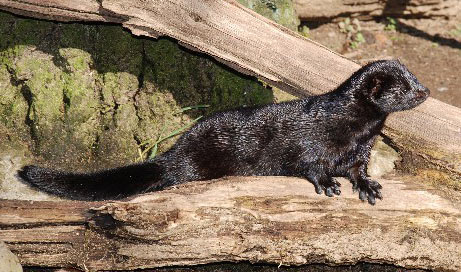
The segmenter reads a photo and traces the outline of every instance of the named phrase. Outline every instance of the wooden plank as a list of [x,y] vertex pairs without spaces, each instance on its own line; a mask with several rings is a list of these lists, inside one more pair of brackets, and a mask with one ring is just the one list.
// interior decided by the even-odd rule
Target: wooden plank
[[83,222],[86,217],[81,211],[86,210],[92,205],[97,205],[97,201],[92,204],[83,202],[73,201],[59,203],[54,201],[43,201],[39,202],[35,201],[26,201],[2,200],[2,210],[6,212],[1,215],[0,226],[1,228],[2,224],[27,225],[31,225],[35,226],[42,225],[50,225],[62,223],[70,224],[73,222]]

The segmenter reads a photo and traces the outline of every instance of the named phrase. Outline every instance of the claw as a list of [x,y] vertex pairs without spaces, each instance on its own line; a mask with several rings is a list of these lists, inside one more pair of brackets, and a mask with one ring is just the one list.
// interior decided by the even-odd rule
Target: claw
[[377,191],[376,194],[376,198],[380,199],[381,201],[383,199],[382,194],[380,191]]
[[376,204],[376,199],[378,199],[382,200],[382,195],[380,191],[382,187],[377,181],[366,179],[361,179],[357,180],[351,181],[353,185],[353,190],[354,192],[358,191],[359,193],[359,199],[363,201],[367,200],[369,204],[374,205]]
[[323,192],[323,191],[322,187],[318,184],[314,184],[316,193],[318,194],[322,194]]
[[376,203],[375,198],[372,193],[370,194],[368,194],[368,203],[372,205],[376,205],[374,204]]
[[342,184],[338,182],[335,178],[331,178],[330,183],[331,181],[331,184],[335,187],[340,187],[341,185]]
[[371,180],[369,182],[369,187],[371,187],[378,190],[381,189],[382,189],[382,187],[377,181]]
[[337,186],[334,190],[334,194],[338,195],[338,197],[341,193],[341,191]]
[[365,201],[367,199],[367,195],[365,191],[361,190],[359,192],[359,199],[363,201]]
[[333,195],[333,191],[331,187],[327,187],[325,191],[325,193],[328,197],[332,197]]
[[352,189],[354,193],[360,190],[359,189],[359,188],[357,183],[353,183],[353,185]]

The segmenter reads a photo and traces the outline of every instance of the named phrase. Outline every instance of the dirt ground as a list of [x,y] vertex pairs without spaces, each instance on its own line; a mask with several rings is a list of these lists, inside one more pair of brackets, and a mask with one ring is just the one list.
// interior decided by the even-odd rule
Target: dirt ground
[[349,23],[355,30],[350,31],[340,30],[339,22],[320,25],[307,25],[309,29],[308,37],[362,64],[377,59],[397,58],[406,65],[417,77],[421,82],[431,90],[431,97],[461,108],[461,20],[445,19],[396,20],[393,22],[387,19],[383,19],[378,21],[358,22],[361,28],[360,32],[363,38],[361,42],[355,44],[357,23]]

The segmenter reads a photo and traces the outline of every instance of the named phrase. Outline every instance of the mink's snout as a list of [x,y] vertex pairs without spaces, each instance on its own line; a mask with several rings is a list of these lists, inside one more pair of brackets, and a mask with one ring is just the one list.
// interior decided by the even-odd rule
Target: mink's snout
[[415,98],[418,100],[424,100],[429,96],[430,92],[430,90],[426,87],[422,86],[422,87],[418,89],[415,93]]

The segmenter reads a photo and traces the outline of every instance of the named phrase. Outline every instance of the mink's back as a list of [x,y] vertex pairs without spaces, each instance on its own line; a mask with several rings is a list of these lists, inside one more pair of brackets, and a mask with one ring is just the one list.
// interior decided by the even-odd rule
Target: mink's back
[[[167,168],[165,179],[172,179],[180,183],[191,180],[213,179],[224,176],[239,175],[243,176],[256,175],[268,175],[295,176],[299,175],[302,165],[300,160],[317,161],[322,157],[326,161],[331,161],[331,165],[336,165],[333,161],[338,159],[341,154],[349,152],[350,156],[354,156],[357,150],[358,144],[354,139],[353,124],[359,122],[361,126],[369,121],[362,112],[358,114],[356,107],[361,105],[352,106],[348,98],[338,92],[327,95],[310,97],[305,99],[253,108],[244,108],[217,114],[199,123],[179,139],[175,146],[161,156],[159,160],[164,161]],[[177,175],[186,175],[178,180]],[[366,106],[360,110],[364,111]]]

